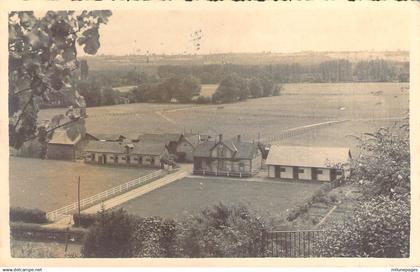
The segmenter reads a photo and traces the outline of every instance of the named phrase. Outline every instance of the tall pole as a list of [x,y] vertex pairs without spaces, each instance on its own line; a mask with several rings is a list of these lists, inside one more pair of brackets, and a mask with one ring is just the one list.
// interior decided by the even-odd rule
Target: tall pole
[[80,176],[78,176],[78,224],[77,224],[79,227],[80,223],[80,216],[81,212],[80,203]]

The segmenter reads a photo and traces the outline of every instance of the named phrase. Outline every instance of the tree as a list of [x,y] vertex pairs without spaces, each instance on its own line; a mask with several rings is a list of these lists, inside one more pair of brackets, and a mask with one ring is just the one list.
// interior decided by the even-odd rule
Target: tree
[[80,65],[80,70],[81,80],[86,80],[88,77],[89,71],[89,67],[86,60],[81,60]]
[[[71,73],[79,67],[76,44],[80,45],[87,54],[95,54],[100,47],[99,38],[99,29],[102,24],[106,24],[112,12],[104,10],[78,12],[72,11],[48,11],[43,18],[37,18],[32,11],[9,12],[9,37],[8,41],[9,61],[9,145],[18,149],[27,138],[32,136],[37,132],[36,123],[38,111],[38,103],[36,98],[41,98],[47,102],[50,94],[61,92],[68,97],[75,97],[75,91],[71,88]],[[62,90],[64,86],[67,90]]]
[[260,81],[261,82],[262,90],[262,96],[266,97],[269,96],[273,95],[273,93],[275,86],[273,81],[269,78],[265,76],[263,76]]
[[352,216],[333,226],[323,233],[321,237],[316,242],[317,251],[324,257],[409,257],[410,235],[410,206],[408,202],[402,199],[395,199],[385,196],[379,196],[365,202],[360,202],[359,205]]
[[113,105],[117,103],[119,98],[118,92],[114,91],[113,89],[108,87],[109,88],[105,88],[102,90],[101,105]]
[[384,195],[388,196],[410,194],[410,157],[409,132],[408,119],[403,122],[396,123],[391,127],[384,127],[379,129],[373,133],[366,133],[360,137],[358,137],[361,153],[355,164],[351,179],[355,184],[360,184],[367,198],[378,195]]
[[265,255],[267,249],[263,246],[264,242],[264,234],[271,229],[270,223],[265,221],[262,216],[242,205],[237,205],[227,206],[220,203],[197,213],[181,223],[179,235],[179,245],[182,256],[191,257],[242,257],[251,256],[256,257]]
[[240,90],[238,84],[238,79],[236,74],[231,74],[222,79],[216,91],[213,95],[212,100],[217,103],[221,102],[224,103],[233,102],[237,101],[240,95]]
[[261,81],[257,78],[252,78],[249,83],[249,91],[252,97],[253,96],[254,98],[261,97],[263,94],[263,89],[261,83]]
[[136,223],[134,218],[128,215],[124,210],[120,209],[120,210],[108,212],[102,209],[98,214],[96,223],[90,230],[87,236],[82,249],[82,253],[84,257],[94,258],[129,257],[133,257],[133,234]]
[[316,247],[323,256],[346,257],[408,257],[410,241],[410,161],[409,132],[407,120],[388,128],[380,128],[374,133],[370,133],[358,138],[360,142],[361,154],[355,161],[353,171],[349,180],[362,189],[363,194],[353,214],[340,222],[331,225],[320,239],[316,240]]
[[200,95],[201,85],[198,79],[192,76],[188,76],[183,78],[181,83],[176,90],[173,96],[178,102],[185,103],[191,102],[193,96]]

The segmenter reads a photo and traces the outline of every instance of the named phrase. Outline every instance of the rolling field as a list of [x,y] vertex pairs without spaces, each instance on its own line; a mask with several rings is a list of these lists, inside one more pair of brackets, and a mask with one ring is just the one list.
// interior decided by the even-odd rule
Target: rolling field
[[10,157],[9,185],[10,199],[10,207],[37,208],[47,212],[77,201],[77,180],[79,175],[81,178],[81,197],[82,199],[101,192],[129,181],[136,178],[150,173],[152,170],[139,169],[135,168],[116,168],[101,166],[96,166],[80,163],[60,161]]
[[287,210],[300,203],[311,196],[322,184],[320,183],[308,183],[278,182],[274,181],[260,182],[230,179],[194,178],[184,178],[140,197],[127,202],[115,209],[122,208],[133,214],[141,216],[158,216],[166,218],[181,218],[190,214],[198,212],[207,207],[220,202],[227,204],[241,203],[264,214],[279,218],[283,218],[287,214]]
[[[209,132],[215,135],[223,133],[227,138],[241,133],[245,139],[255,139],[277,134],[281,131],[296,127],[332,120],[371,120],[403,116],[408,111],[408,83],[324,83],[322,84],[284,84],[282,95],[275,97],[260,98],[237,103],[220,105],[208,105],[158,104],[144,103],[88,108],[87,112],[89,116],[86,120],[87,130],[92,133],[120,133],[135,139],[140,133],[150,133],[192,131]],[[40,119],[48,118],[58,113],[63,113],[63,109],[50,109],[41,111]],[[353,127],[344,125],[339,128],[346,135],[352,133]],[[381,126],[374,123],[365,125],[369,128]]]

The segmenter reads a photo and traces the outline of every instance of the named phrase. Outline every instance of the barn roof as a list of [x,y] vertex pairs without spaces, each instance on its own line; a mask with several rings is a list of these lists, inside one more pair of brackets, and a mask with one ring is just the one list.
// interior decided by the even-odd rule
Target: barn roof
[[267,165],[281,165],[290,166],[313,167],[326,167],[334,165],[347,163],[351,157],[350,148],[324,147],[318,147],[296,146],[288,146],[272,145],[268,154],[266,162]]
[[159,155],[163,153],[166,148],[165,145],[160,144],[162,143],[142,143],[140,142],[139,144],[135,144],[133,149],[131,152],[132,154],[145,155]]
[[81,140],[81,134],[79,133],[75,135],[72,137],[69,134],[67,130],[62,130],[56,129],[58,130],[55,130],[50,141],[47,143],[52,144],[72,145],[78,144],[77,143]]
[[116,142],[94,141],[89,141],[85,148],[85,152],[111,153],[120,154],[127,154],[126,149],[128,146],[130,154],[145,155],[159,155],[165,150],[165,146],[161,144],[157,143],[135,143],[137,144],[132,143]]
[[125,144],[124,144],[120,142],[115,142],[95,141],[89,141],[85,147],[84,150],[87,152],[97,152],[112,153],[116,153],[120,154],[125,153]]

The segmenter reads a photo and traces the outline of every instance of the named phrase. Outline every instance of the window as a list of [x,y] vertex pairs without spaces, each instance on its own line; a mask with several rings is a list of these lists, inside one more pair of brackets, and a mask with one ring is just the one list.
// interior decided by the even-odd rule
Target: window
[[305,172],[303,168],[299,168],[298,171],[298,173],[303,174]]
[[122,157],[122,160],[126,160],[126,158],[124,157]]
[[286,172],[286,169],[284,167],[280,167],[280,170],[278,171],[282,172]]
[[319,169],[316,169],[316,174],[318,174],[322,175],[323,174],[323,170]]
[[114,157],[112,156],[110,156],[110,159],[114,159]]
[[342,170],[336,170],[336,175],[338,176],[342,175]]
[[92,154],[91,158],[93,162],[95,159],[95,153],[92,153]]
[[218,157],[224,157],[224,155],[225,151],[223,147],[219,147],[217,153],[218,153]]

